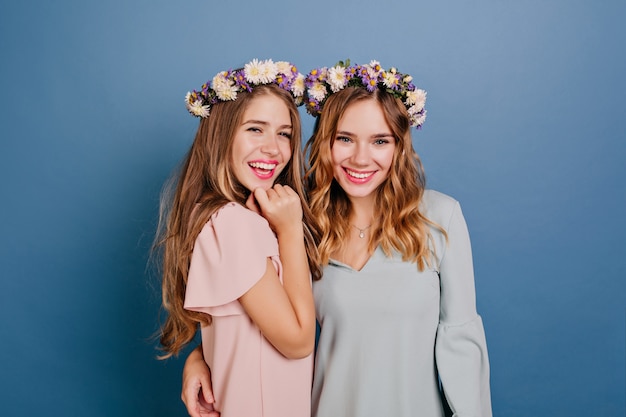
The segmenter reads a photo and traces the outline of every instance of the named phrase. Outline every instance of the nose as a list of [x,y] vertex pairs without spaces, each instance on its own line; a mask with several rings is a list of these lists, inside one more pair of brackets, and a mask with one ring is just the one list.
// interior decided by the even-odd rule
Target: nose
[[274,135],[270,134],[268,134],[264,139],[261,148],[261,152],[262,152],[270,156],[273,156],[278,155],[279,151],[278,143],[277,139]]
[[367,144],[357,143],[354,151],[353,158],[353,163],[357,165],[364,166],[369,164],[370,160],[370,156],[369,149]]

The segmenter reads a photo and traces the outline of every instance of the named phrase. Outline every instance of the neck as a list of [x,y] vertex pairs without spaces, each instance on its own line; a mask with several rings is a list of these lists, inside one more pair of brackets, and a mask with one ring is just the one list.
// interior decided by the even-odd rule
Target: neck
[[371,225],[373,221],[374,217],[374,203],[373,199],[351,199],[351,209],[350,222],[355,226],[360,229],[364,229]]

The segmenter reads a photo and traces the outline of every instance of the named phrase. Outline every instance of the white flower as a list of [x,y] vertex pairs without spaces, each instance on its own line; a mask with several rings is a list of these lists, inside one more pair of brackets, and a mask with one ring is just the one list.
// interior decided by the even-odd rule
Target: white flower
[[276,64],[274,64],[272,60],[266,60],[261,64],[260,69],[259,79],[261,84],[267,84],[271,83],[276,80],[276,77],[278,73],[278,69]]
[[298,74],[296,78],[294,80],[291,87],[291,91],[294,96],[297,97],[303,96],[305,89],[305,78],[303,74]]
[[377,73],[382,70],[382,68],[379,61],[373,60],[368,65]]
[[410,116],[410,121],[411,125],[417,127],[417,126],[421,126],[424,122],[426,117],[426,111],[425,111],[421,114],[414,114]]
[[388,88],[392,88],[398,84],[398,80],[394,73],[388,72],[383,72],[383,84]]
[[203,105],[201,100],[199,99],[191,103],[186,99],[187,107],[188,111],[192,114],[199,117],[205,118],[209,116],[210,112],[210,105]]
[[340,66],[336,66],[328,70],[328,83],[330,84],[331,90],[335,93],[343,89],[346,83],[346,77],[345,68]]
[[212,87],[216,94],[219,99],[223,101],[235,100],[237,95],[237,87],[234,80],[226,78],[227,72],[219,72],[212,80]]
[[277,70],[277,72],[283,74],[290,75],[292,70],[292,65],[288,62],[284,61],[280,61],[275,63]]
[[366,68],[368,75],[370,79],[378,81],[378,76],[380,71],[378,71],[374,68],[366,65],[367,66],[363,66]]
[[223,101],[231,101],[236,99],[237,97],[237,87],[233,85],[226,88],[220,90],[216,90],[216,94],[219,99]]
[[327,94],[326,88],[323,84],[319,82],[315,82],[313,86],[308,89],[308,94],[312,97],[319,102],[321,102],[326,96],[326,92]]
[[227,72],[218,72],[213,78],[211,82],[211,88],[216,89],[228,84],[228,79],[226,78]]
[[409,75],[407,75],[403,78],[403,82],[408,83],[412,81],[413,79],[413,77]]
[[410,106],[414,106],[418,108],[417,112],[421,111],[425,104],[426,98],[426,93],[423,89],[419,89],[412,91],[408,91],[406,94],[406,98],[405,103]]
[[407,91],[406,93],[406,97],[405,104],[409,106],[413,106],[415,104],[417,97],[417,92],[415,91]]
[[244,74],[247,81],[252,84],[260,84],[261,79],[262,75],[262,63],[257,60],[258,59],[254,59],[250,62],[244,65]]

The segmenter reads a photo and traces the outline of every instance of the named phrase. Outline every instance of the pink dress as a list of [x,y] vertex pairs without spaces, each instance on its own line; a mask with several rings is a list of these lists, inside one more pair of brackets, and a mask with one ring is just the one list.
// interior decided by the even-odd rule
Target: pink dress
[[285,358],[264,338],[259,329],[246,314],[238,299],[259,281],[266,269],[267,258],[271,259],[282,281],[282,265],[279,258],[278,242],[267,221],[259,215],[236,203],[228,203],[214,214],[204,227],[196,240],[191,260],[184,308],[209,314],[214,318],[212,324],[201,329],[204,358],[211,370],[216,410],[221,412],[221,417],[310,417],[310,408],[313,356],[295,360]]

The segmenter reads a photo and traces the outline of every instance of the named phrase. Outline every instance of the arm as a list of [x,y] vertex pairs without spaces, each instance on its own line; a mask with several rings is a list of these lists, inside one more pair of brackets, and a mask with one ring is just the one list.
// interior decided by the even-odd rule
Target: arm
[[449,241],[440,265],[441,301],[439,326],[437,336],[435,350],[437,365],[446,398],[455,415],[488,417],[492,415],[490,397],[489,374],[489,364],[485,337],[481,319],[476,310],[473,264],[469,234],[459,204],[455,203],[451,213],[447,229]]
[[213,410],[213,405],[214,401],[211,382],[210,370],[207,366],[203,358],[201,344],[189,354],[183,369],[183,376],[181,398],[186,407],[188,412],[191,417],[219,417],[219,413]]
[[297,193],[287,186],[276,185],[271,189],[266,191],[262,189],[255,190],[254,195],[262,214],[266,218],[277,235],[280,256],[283,267],[283,282],[281,286],[277,272],[270,259],[268,259],[265,273],[261,279],[239,299],[246,312],[273,346],[288,358],[300,358],[308,356],[314,348],[315,332],[315,312],[307,258],[304,242],[301,201]]

